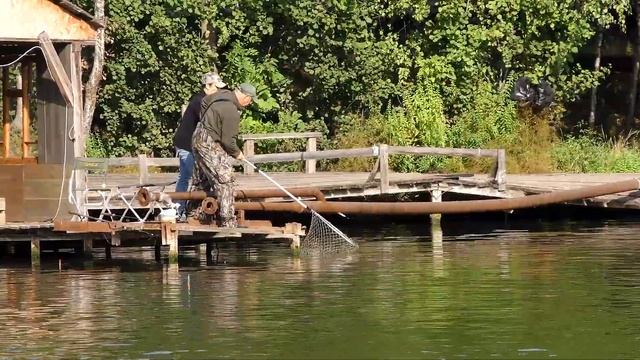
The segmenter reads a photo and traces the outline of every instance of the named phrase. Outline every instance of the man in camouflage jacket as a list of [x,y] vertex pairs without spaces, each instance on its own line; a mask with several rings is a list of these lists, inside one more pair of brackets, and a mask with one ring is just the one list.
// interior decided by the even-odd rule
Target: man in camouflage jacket
[[222,90],[213,95],[207,96],[202,100],[201,118],[193,135],[192,144],[194,158],[195,162],[194,187],[207,191],[213,190],[218,202],[218,214],[219,225],[223,227],[237,227],[234,205],[234,195],[235,181],[233,173],[233,167],[234,159],[243,160],[244,156],[237,143],[240,120],[240,111],[251,103],[256,97],[256,88],[252,84],[243,83],[233,91]]

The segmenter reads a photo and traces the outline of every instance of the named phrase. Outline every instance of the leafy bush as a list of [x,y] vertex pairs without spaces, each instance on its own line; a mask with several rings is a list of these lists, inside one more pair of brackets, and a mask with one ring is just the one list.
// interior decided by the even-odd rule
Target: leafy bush
[[616,142],[606,141],[600,136],[592,132],[586,131],[576,136],[570,136],[554,148],[552,153],[558,170],[565,172],[581,172],[590,173],[613,172],[640,172],[640,152],[637,148],[631,147],[623,140]]

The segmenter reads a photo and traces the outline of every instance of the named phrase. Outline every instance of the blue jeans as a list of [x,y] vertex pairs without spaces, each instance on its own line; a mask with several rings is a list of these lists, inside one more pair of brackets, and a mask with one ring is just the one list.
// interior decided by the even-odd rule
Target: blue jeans
[[[188,191],[189,183],[191,179],[193,174],[194,164],[194,159],[192,153],[184,149],[176,148],[177,156],[179,159],[179,174],[175,189],[176,192],[183,192]],[[182,200],[177,202],[181,205],[180,206],[179,210],[181,213],[185,211],[186,201]]]

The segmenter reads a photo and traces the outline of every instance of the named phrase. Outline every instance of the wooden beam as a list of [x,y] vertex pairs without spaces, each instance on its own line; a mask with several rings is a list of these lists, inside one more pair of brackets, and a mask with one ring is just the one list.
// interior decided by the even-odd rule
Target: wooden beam
[[139,180],[140,185],[148,184],[149,182],[149,174],[148,169],[147,156],[144,154],[140,154],[138,157]]
[[[249,139],[244,141],[243,148],[243,153],[246,158],[253,156],[255,153],[255,140],[251,139]],[[243,164],[243,173],[246,174],[252,174],[255,170],[247,164]]]
[[379,163],[380,169],[379,167],[380,175],[380,193],[383,194],[387,193],[389,190],[389,147],[385,144],[380,144],[379,147]]
[[22,89],[13,88],[9,88],[4,92],[4,96],[6,96],[10,98],[21,98],[22,96]]
[[22,63],[22,90],[21,88],[22,106],[22,128],[23,133],[22,140],[22,146],[23,158],[30,158],[29,145],[31,143],[30,136],[31,125],[30,102],[30,96],[32,72],[32,65],[31,61],[26,61]]
[[238,136],[242,140],[261,140],[284,139],[294,139],[317,138],[322,138],[322,132],[292,132],[288,133],[278,133],[256,134],[243,134]]
[[38,35],[38,39],[42,48],[49,70],[67,104],[73,106],[74,100],[71,82],[64,69],[61,61],[46,32],[44,31]]
[[[315,173],[316,171],[316,160],[312,159],[308,159],[310,160],[306,160],[305,167],[305,172],[309,174],[311,173]],[[309,137],[308,139],[307,137],[307,142],[306,151],[309,152],[315,152],[317,143],[316,144],[317,138],[313,137]]]
[[[10,134],[11,130],[10,107],[10,100],[8,96],[3,96],[2,106],[3,118],[3,138],[4,158],[9,158],[11,154],[10,153]],[[2,90],[3,94],[6,94],[8,89],[9,83],[9,69],[6,67],[2,69]]]
[[76,42],[73,42],[71,48],[71,56],[70,73],[71,87],[73,99],[73,103],[72,120],[74,132],[73,136],[74,140],[74,156],[84,156],[85,146],[85,142],[87,134],[84,134],[83,119],[82,86],[81,52],[82,48],[80,44]]
[[389,154],[422,155],[433,155],[456,156],[483,157],[497,157],[497,150],[493,149],[476,149],[454,148],[443,148],[423,147],[401,146],[388,146]]
[[352,157],[370,157],[375,156],[374,147],[369,147],[367,148],[358,148],[339,150],[326,150],[311,152],[294,152],[274,154],[265,154],[255,155],[251,157],[247,157],[248,160],[257,163],[276,162],[304,160],[308,160],[313,159],[317,160],[324,159],[332,159]]

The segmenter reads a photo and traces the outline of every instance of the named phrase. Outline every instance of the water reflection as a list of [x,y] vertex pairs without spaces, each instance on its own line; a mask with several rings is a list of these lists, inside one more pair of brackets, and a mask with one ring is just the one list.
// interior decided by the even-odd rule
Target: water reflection
[[225,245],[218,250],[218,259],[212,262],[194,251],[177,266],[153,262],[153,251],[114,253],[114,259],[65,264],[66,270],[59,272],[55,263],[44,260],[38,272],[27,268],[0,268],[0,357],[36,357],[57,358],[84,357],[209,358],[213,357],[340,358],[402,357],[415,358],[468,357],[634,357],[640,349],[640,285],[640,244],[634,241],[639,227],[634,224],[610,224],[596,228],[572,224],[568,230],[564,223],[558,230],[549,225],[546,232],[516,229],[479,234],[450,235],[438,228],[426,226],[380,233],[350,229],[362,246],[358,252],[339,257],[293,258],[286,247],[273,244]]

